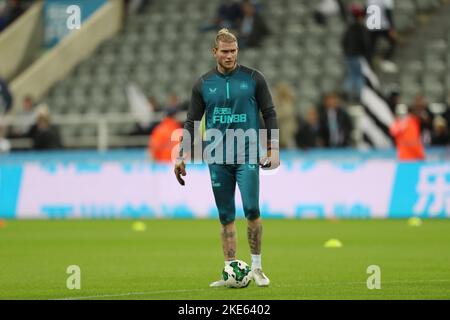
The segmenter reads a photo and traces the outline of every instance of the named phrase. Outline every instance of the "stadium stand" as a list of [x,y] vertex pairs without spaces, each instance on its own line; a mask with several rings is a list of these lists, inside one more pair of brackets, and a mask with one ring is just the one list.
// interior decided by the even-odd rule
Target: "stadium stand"
[[[210,51],[214,32],[204,33],[199,31],[201,24],[213,17],[220,1],[154,0],[146,4],[136,13],[126,19],[125,27],[119,35],[101,45],[96,53],[83,62],[65,79],[52,88],[43,100],[50,106],[53,114],[93,114],[124,113],[128,111],[125,87],[131,81],[137,83],[144,91],[146,95],[154,97],[163,106],[169,93],[176,92],[182,100],[188,99],[192,84],[199,75],[214,65]],[[340,90],[345,74],[341,44],[341,37],[346,25],[339,16],[331,17],[325,26],[319,25],[313,20],[314,1],[283,0],[277,1],[261,0],[262,13],[272,33],[265,41],[261,49],[252,48],[240,51],[240,62],[262,70],[272,88],[281,81],[289,82],[296,91],[296,110],[300,114],[318,101],[322,93],[332,90]],[[449,2],[445,0],[404,0],[396,2],[395,13],[396,25],[403,41],[396,61],[401,68],[397,75],[380,75],[384,91],[398,84],[403,95],[408,99],[422,90],[432,102],[443,102],[450,87],[450,59],[449,50],[450,38],[448,18]],[[90,132],[81,127],[63,128],[62,135],[86,135]],[[119,135],[132,130],[132,123],[112,126],[112,133]],[[344,4],[356,3],[366,4],[362,1],[346,0]],[[419,56],[408,55],[408,51],[419,52]],[[428,37],[427,29],[434,32],[433,37]],[[421,41],[416,41],[417,34],[422,32]]]

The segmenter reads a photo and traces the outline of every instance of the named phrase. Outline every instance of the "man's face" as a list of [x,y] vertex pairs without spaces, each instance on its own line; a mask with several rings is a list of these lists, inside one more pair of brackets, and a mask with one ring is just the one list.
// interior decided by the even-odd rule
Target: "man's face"
[[254,6],[251,2],[245,2],[242,7],[244,15],[247,16],[254,16],[256,12],[256,10]]
[[426,109],[427,103],[425,97],[421,95],[419,95],[415,97],[415,106],[421,111],[425,109]]
[[308,123],[312,125],[316,125],[317,124],[319,119],[318,120],[318,115],[317,111],[315,107],[310,107],[307,112],[306,115],[306,120]]
[[238,47],[236,42],[225,42],[219,41],[218,48],[214,48],[213,53],[218,65],[226,72],[230,71],[235,67],[237,60],[238,51]]
[[337,108],[337,107],[339,103],[338,97],[334,95],[328,95],[325,99],[325,105],[327,109],[333,109]]
[[23,109],[26,111],[30,111],[32,109],[33,105],[33,103],[31,99],[27,97],[27,98],[24,99],[23,105]]

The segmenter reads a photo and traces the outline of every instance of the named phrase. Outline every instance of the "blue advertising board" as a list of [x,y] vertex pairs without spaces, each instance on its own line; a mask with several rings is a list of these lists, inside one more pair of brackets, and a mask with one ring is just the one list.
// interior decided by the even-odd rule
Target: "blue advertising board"
[[[203,164],[187,166],[187,187],[179,186],[173,174],[172,164],[157,164],[147,159],[146,150],[134,150],[111,151],[106,153],[88,152],[15,153],[0,157],[0,217],[16,219],[30,218],[37,219],[72,218],[217,218],[217,212],[212,191],[208,167]],[[420,217],[425,218],[450,218],[450,163],[443,154],[435,153],[434,160],[408,163],[399,162],[384,152],[365,154],[354,151],[322,151],[309,153],[293,152],[282,153],[282,165],[274,172],[260,171],[260,205],[262,216],[266,218],[324,219],[333,218],[355,218],[359,219]],[[237,217],[243,217],[243,213],[239,190],[236,191]]]

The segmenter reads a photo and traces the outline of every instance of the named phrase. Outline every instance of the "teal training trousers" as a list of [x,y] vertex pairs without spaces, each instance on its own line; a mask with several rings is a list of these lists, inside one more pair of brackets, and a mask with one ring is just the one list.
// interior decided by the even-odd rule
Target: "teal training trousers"
[[210,164],[209,169],[215,201],[218,209],[220,222],[224,225],[231,223],[235,220],[235,197],[236,181],[241,194],[244,212],[246,218],[252,220],[256,219],[260,216],[259,203],[259,166],[255,164]]

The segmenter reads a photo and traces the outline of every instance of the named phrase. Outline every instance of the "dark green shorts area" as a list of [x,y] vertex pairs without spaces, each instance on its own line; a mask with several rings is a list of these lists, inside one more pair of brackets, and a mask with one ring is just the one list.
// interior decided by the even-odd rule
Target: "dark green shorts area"
[[244,212],[246,219],[254,220],[260,216],[259,203],[259,166],[250,164],[222,165],[224,164],[210,164],[209,168],[213,191],[217,208],[218,208],[220,221],[223,225],[231,223],[235,220],[235,190],[237,181],[242,198]]

